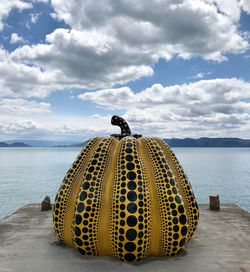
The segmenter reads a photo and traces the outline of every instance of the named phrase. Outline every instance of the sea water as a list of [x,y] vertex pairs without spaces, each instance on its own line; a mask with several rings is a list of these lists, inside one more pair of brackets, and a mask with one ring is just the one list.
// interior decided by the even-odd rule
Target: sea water
[[[24,205],[30,203],[40,203],[47,194],[53,200],[66,172],[80,151],[80,148],[58,148],[54,147],[48,148],[0,148],[0,219],[8,215]],[[250,211],[250,148],[173,148],[176,155],[190,179],[194,192],[199,203],[208,203],[208,199],[209,195],[219,194],[221,203],[233,203],[237,204],[244,209]]]

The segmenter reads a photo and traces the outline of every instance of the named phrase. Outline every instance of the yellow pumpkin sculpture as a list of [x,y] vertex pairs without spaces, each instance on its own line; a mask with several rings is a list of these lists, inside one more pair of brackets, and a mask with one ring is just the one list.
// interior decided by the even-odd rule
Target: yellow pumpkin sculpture
[[91,256],[103,255],[116,257],[123,261],[139,261],[149,256],[174,256],[182,249],[193,234],[197,226],[199,213],[197,204],[188,179],[174,154],[166,143],[159,138],[143,137],[139,135],[132,135],[126,122],[121,117],[112,116],[111,124],[120,126],[122,134],[116,134],[106,137],[97,137],[93,139],[84,147],[71,167],[68,171],[58,192],[55,200],[53,221],[58,238],[67,245],[76,248],[82,255]]

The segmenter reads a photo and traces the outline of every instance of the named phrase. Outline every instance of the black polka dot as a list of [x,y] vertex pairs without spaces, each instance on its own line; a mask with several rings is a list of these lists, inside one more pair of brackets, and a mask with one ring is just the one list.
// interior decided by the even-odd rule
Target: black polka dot
[[182,214],[179,219],[179,220],[182,225],[186,224],[186,220],[187,222],[186,217],[184,214]]
[[133,213],[135,213],[137,210],[137,205],[134,203],[129,203],[127,207],[128,212]]
[[87,193],[84,191],[82,191],[80,195],[80,200],[83,201],[87,198]]
[[120,228],[119,231],[120,234],[124,234],[124,229],[122,228]]
[[88,228],[85,227],[82,229],[83,233],[87,233],[88,232]]
[[179,234],[178,233],[174,233],[173,237],[175,241],[176,240],[179,238]]
[[86,176],[86,180],[90,180],[92,176],[90,175],[92,174],[87,174]]
[[187,228],[188,227],[184,226],[181,228],[181,232],[182,236],[185,236],[187,233]]
[[128,187],[131,191],[132,190],[136,189],[136,185],[137,187],[136,182],[132,181],[129,181],[128,183]]
[[77,245],[78,246],[82,246],[83,244],[82,240],[78,238],[75,238],[75,242]]
[[82,188],[86,190],[90,187],[90,186],[89,182],[85,181],[84,183],[83,181],[83,185]]
[[125,202],[126,199],[125,196],[121,196],[120,199],[121,202]]
[[176,208],[176,204],[175,203],[171,203],[170,205],[171,209],[175,209]]
[[77,207],[77,211],[80,213],[83,211],[85,206],[84,205],[82,202],[80,202]]
[[178,218],[176,217],[174,217],[172,221],[173,221],[174,224],[178,224]]
[[97,164],[97,160],[94,160],[90,163],[93,165]]
[[130,148],[126,148],[125,152],[128,153],[132,153],[134,151]]
[[177,194],[177,190],[176,187],[175,188],[174,186],[172,190],[174,194]]
[[168,200],[170,201],[168,202],[173,202],[174,200],[174,199],[171,195]]
[[124,245],[126,246],[124,247],[126,251],[131,252],[132,252],[136,249],[136,245],[132,242],[128,242]]
[[79,248],[77,248],[79,252],[83,255],[87,254],[86,253],[83,249]]
[[127,161],[132,161],[133,160],[133,156],[129,155],[127,155],[126,158]]
[[176,224],[173,228],[174,232],[178,232],[179,230],[179,226],[177,225]]
[[76,217],[75,221],[78,226],[82,221],[82,219],[81,215],[77,214]]
[[135,255],[131,253],[127,253],[127,255],[126,253],[124,257],[126,261],[131,262],[135,260],[136,259]]
[[75,227],[74,232],[76,236],[80,236],[81,235],[81,231],[79,227]]
[[145,211],[141,208],[139,208],[138,212],[141,214],[145,213],[143,212]]
[[169,177],[172,177],[173,175],[171,171],[168,171],[167,173]]
[[127,240],[132,241],[136,239],[137,233],[135,229],[129,229],[128,231],[127,229],[126,236]]
[[181,199],[179,195],[178,195],[176,197],[175,195],[175,200],[179,205],[181,203]]
[[89,216],[89,213],[84,213],[84,215],[83,215],[86,220]]
[[144,229],[143,228],[143,224],[141,222],[138,227],[139,227],[140,230]]
[[183,205],[179,205],[178,209],[179,213],[184,213],[184,209]]
[[88,196],[89,198],[93,198],[93,194],[91,193],[89,193]]
[[129,191],[127,195],[128,200],[131,201],[135,201],[137,198],[137,194],[133,191]]
[[138,197],[141,201],[143,198],[143,194],[139,194]]
[[136,217],[131,215],[132,216],[130,216],[127,218],[127,222],[128,226],[132,227],[136,226],[137,222],[137,218]]
[[175,210],[173,210],[172,213],[173,216],[176,216],[177,215],[177,211]]
[[127,163],[126,168],[129,170],[133,170],[135,167],[134,163]]
[[175,182],[174,179],[171,178],[170,180],[170,184],[173,186],[175,186]]
[[178,241],[174,241],[173,243],[173,247],[174,245],[175,247],[178,245]]
[[119,239],[120,241],[124,241],[124,237],[121,235],[120,234]]
[[125,204],[121,204],[120,207],[121,210],[125,210],[126,208]]
[[130,180],[135,180],[136,178],[136,173],[131,171],[129,173],[128,171],[127,178]]
[[180,242],[179,244],[181,246],[179,247],[183,247],[186,241],[186,239],[184,237]]

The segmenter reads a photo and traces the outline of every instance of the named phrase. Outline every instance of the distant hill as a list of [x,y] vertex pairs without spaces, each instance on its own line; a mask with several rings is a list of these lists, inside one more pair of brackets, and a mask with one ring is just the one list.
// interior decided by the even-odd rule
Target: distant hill
[[[166,139],[162,139],[171,147],[250,147],[250,140],[243,139],[237,138],[213,138],[203,137],[198,139],[190,138],[186,138],[182,139],[176,138]],[[64,142],[60,142],[46,141],[25,140],[23,141],[14,142],[12,141],[0,142],[0,147],[32,147],[30,146],[41,147],[83,147],[90,141],[88,140],[81,143]],[[34,142],[34,145],[26,143]]]
[[[198,139],[190,138],[186,138],[182,139],[176,138],[166,139],[162,139],[171,147],[250,147],[250,140],[248,140],[237,138],[213,138],[203,137]],[[82,147],[87,144],[89,140],[82,143],[79,143],[75,144],[69,146],[71,147]]]
[[30,145],[20,142],[15,142],[11,144],[8,144],[4,142],[0,142],[0,147],[32,147]]
[[0,142],[0,147],[9,147],[9,145],[8,144],[4,142]]
[[88,140],[82,143],[78,143],[70,145],[68,146],[71,147],[83,147],[91,140]]
[[73,144],[76,142],[70,141],[59,141],[41,140],[29,140],[19,139],[15,139],[13,140],[9,140],[4,142],[10,145],[16,142],[20,142],[26,144],[30,146],[37,147],[48,147],[63,146],[68,146]]
[[164,139],[167,143],[169,146],[174,147],[250,147],[250,140],[248,140],[237,138],[213,138],[203,137],[198,139],[188,138],[180,139],[176,138],[168,139]]

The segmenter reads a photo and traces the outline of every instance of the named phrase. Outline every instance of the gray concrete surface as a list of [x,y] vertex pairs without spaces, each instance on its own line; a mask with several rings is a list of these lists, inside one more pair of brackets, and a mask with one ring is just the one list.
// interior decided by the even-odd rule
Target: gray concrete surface
[[243,272],[250,271],[250,215],[246,212],[235,205],[222,205],[221,211],[215,212],[208,210],[208,205],[200,205],[200,211],[201,215],[198,230],[188,245],[185,251],[176,257],[168,258],[150,258],[139,264],[135,265],[123,263],[110,257],[83,257],[74,250],[67,247],[58,245],[52,226],[52,216],[51,211],[47,212],[41,212],[39,204],[31,204],[22,208],[10,216],[5,218],[0,221],[0,271],[31,272],[52,272],[99,271],[105,272],[118,271],[130,271],[157,272],[164,271],[169,272],[190,271],[194,272],[211,271],[238,271]]

